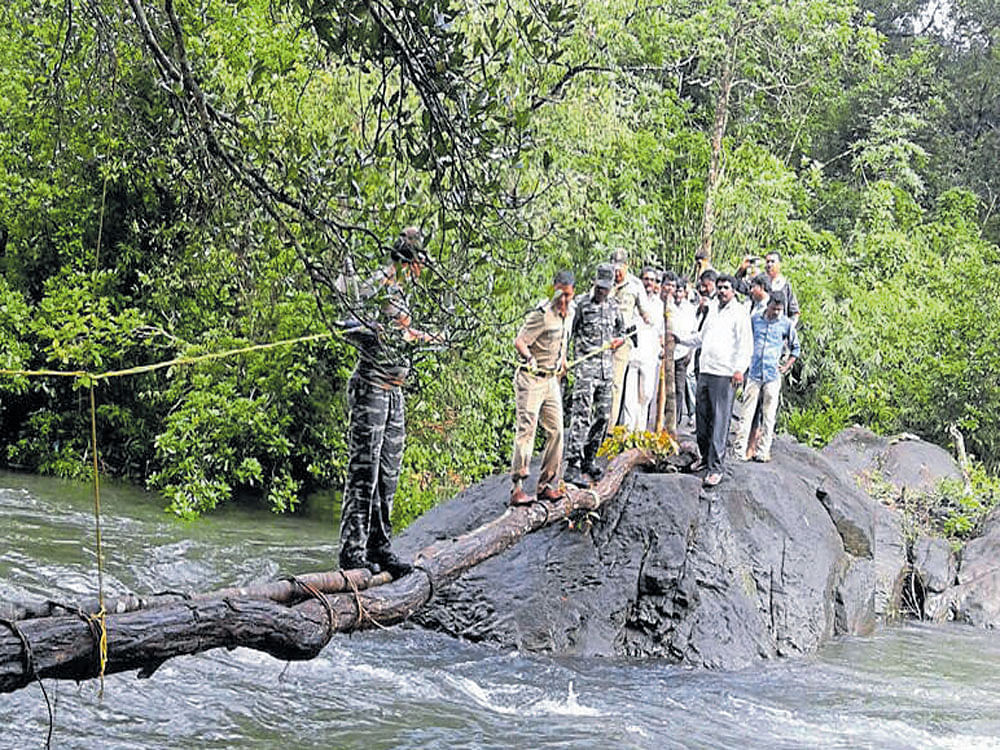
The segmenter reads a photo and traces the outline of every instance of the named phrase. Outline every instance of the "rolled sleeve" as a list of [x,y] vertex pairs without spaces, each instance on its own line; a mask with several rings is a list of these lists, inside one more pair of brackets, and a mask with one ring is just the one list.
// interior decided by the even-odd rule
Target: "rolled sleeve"
[[543,312],[536,310],[532,310],[527,316],[516,336],[529,346],[534,343],[545,330],[545,322]]

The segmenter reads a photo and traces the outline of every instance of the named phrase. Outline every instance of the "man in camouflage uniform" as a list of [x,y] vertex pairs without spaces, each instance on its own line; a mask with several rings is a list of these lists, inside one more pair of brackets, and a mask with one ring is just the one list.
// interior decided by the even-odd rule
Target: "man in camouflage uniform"
[[347,479],[342,502],[339,561],[342,569],[369,568],[373,573],[385,570],[397,578],[410,572],[413,567],[393,554],[390,545],[392,504],[399,477],[405,437],[403,384],[409,371],[410,350],[415,343],[431,341],[431,336],[411,327],[411,321],[403,286],[416,280],[427,258],[422,248],[422,236],[415,226],[403,231],[391,250],[392,263],[365,284],[359,302],[361,315],[346,322],[345,337],[358,349],[359,359],[348,383],[348,402],[350,413]]
[[534,502],[521,486],[527,477],[537,427],[540,422],[546,436],[537,488],[537,496],[548,501],[562,497],[563,412],[560,380],[565,373],[568,338],[574,315],[573,299],[575,279],[570,271],[559,271],[554,280],[555,294],[552,299],[542,301],[528,313],[513,344],[521,360],[515,375],[515,398],[516,412],[514,448],[512,462],[512,479],[511,506]]
[[[637,314],[649,326],[654,319],[646,303],[646,292],[638,278],[628,272],[628,258],[624,249],[619,248],[612,253],[610,260],[615,272],[615,284],[610,295],[616,302],[625,327],[635,326]],[[613,359],[611,416],[608,425],[609,429],[618,424],[623,398],[625,376],[634,342],[627,338],[625,344],[614,351]]]
[[566,444],[567,466],[564,477],[567,482],[581,486],[588,484],[584,471],[594,480],[599,479],[602,472],[593,462],[606,433],[611,409],[613,360],[612,352],[623,344],[624,325],[616,302],[608,296],[614,284],[614,270],[610,263],[599,264],[592,291],[578,301],[571,333],[577,358],[591,355],[577,365],[575,371],[569,431]]

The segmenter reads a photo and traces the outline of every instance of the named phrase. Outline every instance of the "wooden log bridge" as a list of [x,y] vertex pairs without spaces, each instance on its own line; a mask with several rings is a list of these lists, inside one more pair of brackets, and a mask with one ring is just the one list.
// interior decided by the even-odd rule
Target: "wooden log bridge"
[[[652,463],[651,455],[634,448],[613,458],[604,477],[589,491],[570,487],[562,500],[509,508],[499,517],[457,538],[437,542],[418,552],[413,573],[393,582],[384,573],[374,577],[366,570],[309,574],[283,581],[190,596],[166,595],[147,598],[129,597],[105,604],[107,646],[105,674],[138,670],[138,677],[148,677],[167,659],[223,647],[245,647],[263,651],[281,660],[305,660],[317,656],[334,634],[401,623],[429,601],[433,594],[475,565],[507,549],[529,533],[567,518],[575,510],[594,510],[617,493],[626,475],[636,466]],[[12,692],[42,678],[84,680],[100,675],[100,623],[93,617],[95,608],[66,614],[22,610],[17,619],[0,619],[0,692]]]

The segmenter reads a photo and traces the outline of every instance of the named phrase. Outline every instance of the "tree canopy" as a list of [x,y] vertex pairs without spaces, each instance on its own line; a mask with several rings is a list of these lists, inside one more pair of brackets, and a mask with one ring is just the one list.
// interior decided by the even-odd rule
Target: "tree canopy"
[[[7,369],[107,370],[334,330],[353,303],[336,279],[353,268],[361,277],[375,270],[401,227],[419,224],[434,262],[415,296],[414,318],[446,335],[447,347],[423,354],[408,396],[409,437],[397,520],[404,521],[455,488],[507,465],[513,415],[510,342],[521,313],[543,295],[555,269],[573,267],[583,287],[612,248],[627,248],[632,261],[688,272],[695,248],[709,244],[719,268],[777,248],[802,304],[803,358],[794,372],[784,426],[817,445],[855,421],[886,431],[907,429],[942,443],[957,423],[975,453],[994,465],[1000,457],[997,292],[1000,94],[997,10],[982,0],[947,3],[827,0],[528,1],[427,3],[410,0],[10,0],[0,11],[0,364]],[[102,469],[149,483],[177,515],[194,516],[249,489],[278,511],[293,509],[307,488],[340,485],[346,461],[344,385],[356,355],[334,335],[324,340],[105,381],[97,391]],[[89,416],[77,381],[7,377],[0,380],[0,438],[7,464],[67,477],[89,472]]]

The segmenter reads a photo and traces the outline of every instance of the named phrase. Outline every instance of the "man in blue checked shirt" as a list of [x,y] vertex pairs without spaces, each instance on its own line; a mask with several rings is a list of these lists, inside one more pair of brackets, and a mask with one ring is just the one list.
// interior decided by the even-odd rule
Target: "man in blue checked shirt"
[[[741,419],[737,443],[737,456],[740,460],[771,461],[770,452],[774,434],[776,413],[780,394],[782,376],[789,371],[800,354],[800,346],[793,321],[784,314],[785,296],[782,292],[772,292],[765,310],[752,316],[753,350],[749,372],[744,386],[742,415],[753,415],[760,398],[762,415],[761,436],[756,451],[752,456],[748,455],[748,445],[752,419],[747,418]],[[787,347],[788,357],[780,362]]]

